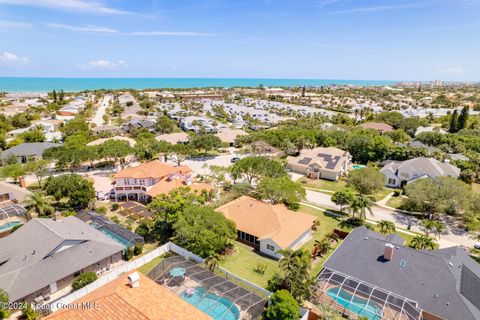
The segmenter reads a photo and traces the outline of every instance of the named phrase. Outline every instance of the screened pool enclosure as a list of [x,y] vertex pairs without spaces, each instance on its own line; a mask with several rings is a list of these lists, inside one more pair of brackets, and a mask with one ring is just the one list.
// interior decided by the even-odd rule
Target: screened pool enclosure
[[365,317],[371,320],[379,320],[383,319],[394,320],[420,320],[422,311],[418,308],[417,303],[406,298],[385,290],[377,286],[372,285],[336,271],[324,268],[318,276],[315,291],[315,297],[318,303],[328,305],[342,313],[354,317]]

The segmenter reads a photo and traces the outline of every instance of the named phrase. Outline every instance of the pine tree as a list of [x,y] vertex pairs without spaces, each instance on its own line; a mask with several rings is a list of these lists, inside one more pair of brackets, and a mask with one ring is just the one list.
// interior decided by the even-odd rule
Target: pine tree
[[63,88],[60,92],[59,96],[59,100],[62,101],[64,100],[64,93]]
[[57,101],[57,95],[55,90],[53,90],[53,99],[56,104]]
[[464,106],[458,118],[457,132],[458,131],[466,128],[468,124],[469,112],[469,108],[468,106]]
[[306,88],[304,85],[302,88],[301,96],[304,97],[305,97]]
[[455,109],[452,115],[451,115],[449,127],[449,131],[450,133],[454,133],[458,131],[458,111],[456,110]]

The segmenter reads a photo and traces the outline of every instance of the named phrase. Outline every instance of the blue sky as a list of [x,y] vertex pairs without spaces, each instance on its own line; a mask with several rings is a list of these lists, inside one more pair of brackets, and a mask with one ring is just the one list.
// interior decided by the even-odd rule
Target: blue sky
[[434,79],[480,81],[480,0],[228,0],[0,0],[0,76],[97,77],[240,77],[265,78],[364,79],[393,80],[430,80]]

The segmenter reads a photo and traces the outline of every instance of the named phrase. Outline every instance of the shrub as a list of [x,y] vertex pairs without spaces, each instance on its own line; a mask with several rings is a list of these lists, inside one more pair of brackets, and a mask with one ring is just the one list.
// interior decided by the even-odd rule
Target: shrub
[[135,243],[133,250],[134,255],[140,255],[143,251],[143,244],[139,243]]
[[125,260],[129,261],[130,260],[133,258],[134,252],[134,248],[130,247],[127,247],[124,251],[123,255]]
[[103,215],[105,215],[107,212],[107,208],[105,207],[99,207],[95,209],[95,211]]
[[267,269],[267,265],[265,263],[261,262],[257,262],[256,267],[255,265],[254,271],[258,273],[263,275],[266,271]]
[[65,217],[71,216],[75,216],[76,214],[76,212],[72,210],[67,210],[63,212],[62,211],[62,215]]
[[265,314],[265,318],[272,320],[276,319],[289,320],[299,320],[299,308],[297,302],[287,290],[282,289],[272,294],[271,299],[271,303],[266,309]]
[[120,205],[117,203],[113,203],[111,207],[112,210],[115,211],[119,209]]
[[111,221],[115,222],[115,223],[119,224],[120,222],[119,218],[117,216],[113,216],[111,219]]
[[97,280],[97,276],[95,272],[86,272],[76,277],[72,285],[73,289],[76,290],[80,289],[93,282],[96,280]]

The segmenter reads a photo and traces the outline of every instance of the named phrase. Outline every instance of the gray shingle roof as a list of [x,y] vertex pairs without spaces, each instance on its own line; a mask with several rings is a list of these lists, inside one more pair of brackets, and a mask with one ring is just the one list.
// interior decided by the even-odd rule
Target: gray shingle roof
[[[467,253],[458,247],[429,251],[415,250],[402,245],[397,245],[394,254],[394,258],[390,261],[383,260],[384,247],[387,242],[384,237],[363,227],[360,227],[352,231],[329,259],[325,262],[324,267],[328,269],[334,270],[418,302],[419,308],[446,319],[456,319],[469,320],[480,319],[480,306],[476,303],[480,290],[480,265],[470,258]],[[467,283],[461,281],[467,272],[471,275]],[[406,264],[403,268],[399,265],[401,260],[405,260]]]
[[75,217],[68,217],[59,221],[48,219],[32,219],[14,233],[0,240],[0,287],[7,292],[11,301],[15,301],[51,284],[82,269],[98,262],[121,251],[123,247],[113,240]]
[[42,155],[45,150],[52,147],[57,147],[61,145],[61,144],[46,142],[36,142],[34,143],[23,143],[2,152],[1,157],[6,158],[12,154],[18,156],[25,156]]

